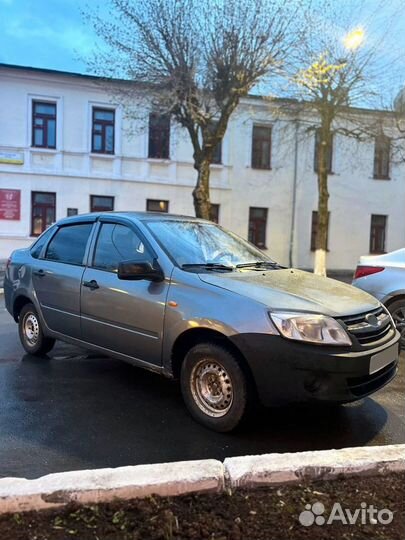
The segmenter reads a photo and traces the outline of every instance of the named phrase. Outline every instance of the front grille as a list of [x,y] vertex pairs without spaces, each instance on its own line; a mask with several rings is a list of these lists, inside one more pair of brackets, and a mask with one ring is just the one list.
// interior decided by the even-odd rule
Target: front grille
[[383,308],[378,308],[378,309],[365,313],[353,316],[343,317],[341,319],[347,331],[357,342],[361,347],[367,347],[387,341],[393,337],[395,331],[390,317]]

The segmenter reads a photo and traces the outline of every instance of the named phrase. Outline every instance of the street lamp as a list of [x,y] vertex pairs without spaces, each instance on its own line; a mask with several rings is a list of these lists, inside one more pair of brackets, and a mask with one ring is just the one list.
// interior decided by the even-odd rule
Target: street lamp
[[365,37],[365,32],[363,28],[359,27],[352,30],[343,38],[343,42],[346,49],[354,51],[360,47],[364,41]]

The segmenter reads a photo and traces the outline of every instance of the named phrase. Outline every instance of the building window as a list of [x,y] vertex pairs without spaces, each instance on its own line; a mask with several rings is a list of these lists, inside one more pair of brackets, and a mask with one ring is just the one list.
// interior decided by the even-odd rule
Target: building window
[[114,154],[114,133],[115,111],[110,109],[93,108],[92,115],[92,153]]
[[170,115],[162,115],[155,113],[151,113],[149,116],[149,145],[148,156],[149,158],[164,159],[170,159]]
[[[222,140],[218,142],[218,143],[214,148],[213,152],[212,161],[213,164],[222,164]],[[213,133],[217,126],[217,122],[214,121],[213,120],[209,126],[209,131]]]
[[374,179],[389,179],[390,170],[390,138],[384,135],[381,135],[375,138],[374,159]]
[[248,237],[249,241],[255,245],[260,248],[266,248],[266,239],[267,217],[268,209],[266,208],[251,207],[249,210],[249,224]]
[[114,197],[106,196],[90,195],[90,212],[106,212],[114,210]]
[[165,200],[156,200],[148,199],[147,202],[146,207],[147,211],[154,212],[161,212],[168,213],[169,209],[169,201]]
[[52,103],[37,101],[32,101],[32,146],[34,147],[54,149],[56,148],[56,103]]
[[[311,251],[316,251],[317,247],[317,238],[319,223],[318,216],[318,212],[313,210],[312,214],[311,233]],[[327,250],[329,250],[329,230],[330,216],[330,212],[328,212],[327,237]]]
[[271,137],[272,131],[271,127],[260,126],[254,125],[252,135],[252,158],[251,167],[257,169],[271,169]]
[[[315,132],[315,136],[314,157],[314,171],[318,173],[319,165],[319,149],[321,142],[321,132],[318,128]],[[333,147],[333,136],[331,133],[331,143],[329,151],[326,157],[327,172],[330,173],[332,172]]]
[[67,208],[67,215],[68,217],[78,215],[78,209],[76,208]]
[[219,222],[219,215],[220,205],[211,203],[210,212],[210,220],[213,222],[218,224]]
[[385,253],[386,227],[387,219],[387,215],[371,215],[370,241],[370,253]]
[[31,236],[38,236],[56,221],[56,194],[47,192],[31,192]]

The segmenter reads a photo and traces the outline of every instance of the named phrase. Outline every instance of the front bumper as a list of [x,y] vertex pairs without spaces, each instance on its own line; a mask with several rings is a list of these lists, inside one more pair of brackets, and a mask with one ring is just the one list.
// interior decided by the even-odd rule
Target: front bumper
[[[247,361],[254,379],[260,401],[266,406],[286,403],[312,401],[337,402],[348,402],[358,400],[380,389],[393,379],[397,371],[399,352],[399,333],[395,332],[394,337],[384,344],[378,347],[356,352],[349,348],[318,346],[291,341],[279,336],[259,334],[240,334],[232,336],[232,340],[242,353]],[[391,347],[396,351],[392,362],[375,372],[370,374],[371,357]]]

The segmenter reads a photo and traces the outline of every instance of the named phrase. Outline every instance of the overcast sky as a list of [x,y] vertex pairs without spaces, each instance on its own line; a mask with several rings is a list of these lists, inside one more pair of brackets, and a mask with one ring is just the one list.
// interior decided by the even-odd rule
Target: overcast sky
[[[86,4],[90,6],[103,5],[103,0],[0,0],[0,62],[5,63],[85,73],[86,65],[83,58],[89,55],[94,46],[96,39],[91,27],[86,25],[81,14],[81,7]],[[405,0],[387,0],[403,6],[403,15],[393,37],[393,41],[402,49],[404,57],[404,74],[403,81],[405,81]],[[371,12],[381,0],[349,0],[353,2],[362,1]],[[392,46],[387,44],[387,50],[383,52],[389,57]],[[335,0],[339,6],[343,0]]]

